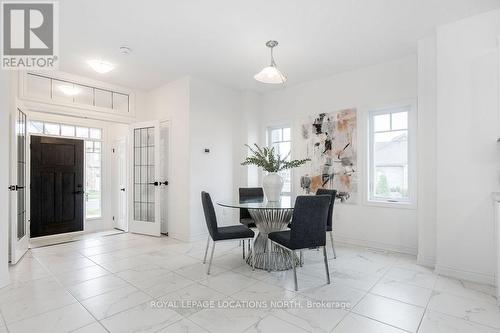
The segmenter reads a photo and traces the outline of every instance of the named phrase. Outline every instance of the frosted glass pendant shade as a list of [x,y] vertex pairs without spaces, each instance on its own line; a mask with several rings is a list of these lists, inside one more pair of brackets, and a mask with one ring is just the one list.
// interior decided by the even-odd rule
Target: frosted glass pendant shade
[[258,73],[254,76],[255,80],[263,83],[274,84],[282,84],[286,82],[287,78],[277,67],[274,58],[273,54],[273,50],[278,44],[278,42],[274,40],[269,40],[265,45],[270,49],[270,53],[271,59],[270,65],[264,68]]
[[254,76],[255,80],[256,80],[263,83],[276,84],[280,84],[285,83],[287,79],[286,76],[282,74],[280,70],[274,66],[269,66],[264,68],[258,73]]

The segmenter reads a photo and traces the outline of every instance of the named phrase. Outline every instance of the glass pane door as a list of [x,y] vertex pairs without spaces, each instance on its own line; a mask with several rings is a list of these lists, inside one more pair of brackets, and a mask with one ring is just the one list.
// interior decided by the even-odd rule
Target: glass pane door
[[155,222],[155,127],[148,127],[146,128],[138,128],[134,129],[134,212],[134,218],[136,221],[149,222]]
[[26,121],[26,116],[22,111],[18,109],[17,112],[16,128],[17,146],[17,214],[17,240],[19,240],[26,235],[26,226],[27,222],[26,211],[26,136],[27,132]]
[[131,125],[131,148],[130,150],[133,157],[133,162],[130,168],[130,187],[132,190],[129,195],[130,209],[130,215],[129,231],[132,232],[156,236],[160,236],[161,232],[161,225],[160,221],[161,211],[160,188],[160,166],[159,162],[160,150],[160,127],[158,121],[150,121]]
[[10,122],[11,129],[10,133],[11,137],[11,147],[10,184],[9,188],[11,192],[10,199],[11,214],[10,225],[10,260],[12,264],[16,264],[28,250],[29,244],[29,208],[27,205],[27,189],[29,185],[27,178],[27,115],[18,108],[12,112]]

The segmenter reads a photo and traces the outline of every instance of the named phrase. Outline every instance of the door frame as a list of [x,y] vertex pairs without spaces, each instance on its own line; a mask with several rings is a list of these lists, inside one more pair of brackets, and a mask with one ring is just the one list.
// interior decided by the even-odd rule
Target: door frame
[[24,145],[25,173],[24,185],[25,197],[25,235],[20,239],[17,238],[17,209],[18,205],[17,194],[18,190],[10,190],[9,203],[10,208],[9,221],[9,260],[11,264],[16,264],[24,255],[30,247],[30,199],[29,195],[30,183],[30,174],[29,169],[30,158],[28,146],[29,139],[28,126],[29,119],[27,114],[22,105],[17,104],[13,112],[10,112],[9,119],[9,124],[10,138],[9,142],[10,146],[10,157],[9,186],[16,186],[18,173],[17,166],[18,160],[17,133],[16,129],[17,125],[17,118],[18,112],[22,112],[25,116],[25,141]]
[[[162,119],[158,122],[160,122],[160,131],[162,127],[168,128],[167,149],[167,159],[166,174],[164,175],[166,179],[161,179],[162,181],[166,180],[170,183],[171,182],[170,173],[172,169],[172,146],[171,142],[172,134],[172,128],[170,119]],[[167,192],[166,196],[167,198],[166,202],[162,202],[161,212],[166,211],[166,216],[163,217],[166,219],[165,223],[160,219],[161,229],[161,233],[164,235],[168,235],[169,212],[170,204],[169,206],[170,198],[170,194],[169,189],[170,185],[166,186],[161,186],[160,190]],[[160,150],[162,147],[160,145]],[[162,217],[162,215],[159,216]]]
[[160,137],[159,133],[160,127],[160,120],[155,120],[153,121],[149,121],[133,123],[129,125],[129,135],[130,139],[129,146],[129,154],[131,163],[129,163],[129,173],[128,188],[130,189],[128,194],[129,206],[129,221],[128,226],[130,232],[160,237],[161,235],[161,207],[159,187],[155,186],[154,194],[155,202],[155,222],[136,221],[134,213],[135,205],[134,199],[135,191],[134,182],[135,172],[134,168],[135,164],[134,143],[135,139],[134,130],[140,128],[155,128],[154,146],[155,160],[154,168],[155,172],[154,182],[159,181],[158,176],[160,173],[160,166],[158,162],[160,143]]
[[[129,200],[130,184],[129,179],[130,175],[129,168],[130,163],[129,160],[129,138],[127,134],[127,136],[121,137],[113,141],[112,144],[114,150],[113,157],[111,165],[114,167],[117,160],[116,149],[120,143],[124,144],[124,148],[125,176],[125,186],[126,191],[124,208],[125,218],[125,225],[124,232],[129,232],[129,207],[130,205]],[[115,218],[113,221],[113,228],[115,229],[122,230],[116,227],[116,220],[117,213],[120,208],[119,202],[119,198],[116,200],[112,199],[113,208],[113,212],[112,216]],[[112,192],[116,191],[115,190],[114,185],[118,185],[118,177],[113,177],[111,181]],[[112,193],[112,198],[114,198],[114,193]]]

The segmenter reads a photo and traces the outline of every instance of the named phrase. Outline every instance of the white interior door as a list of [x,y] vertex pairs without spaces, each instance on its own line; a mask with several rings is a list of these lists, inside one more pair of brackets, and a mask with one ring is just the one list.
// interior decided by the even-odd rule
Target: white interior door
[[17,263],[27,251],[29,247],[29,210],[27,207],[27,191],[29,187],[29,180],[27,180],[27,116],[19,107],[11,117],[11,184],[9,188],[11,192],[10,199],[11,208],[10,213],[11,226],[10,243],[10,260],[12,264]]
[[160,156],[159,160],[160,164],[160,189],[161,211],[161,234],[168,234],[168,184],[169,175],[168,177],[169,167],[169,157],[170,145],[169,147],[170,139],[170,126],[168,121],[164,121],[160,123]]
[[114,221],[114,228],[119,229],[124,231],[128,231],[128,189],[127,182],[128,184],[127,169],[127,142],[126,138],[122,138],[115,141],[113,147],[114,150],[113,155],[114,159],[113,168],[114,172],[113,177],[113,189],[114,215],[113,213]]
[[129,199],[131,203],[129,231],[136,233],[158,236],[161,236],[161,224],[160,177],[160,165],[158,162],[160,154],[160,126],[158,121],[151,121],[131,125],[131,155],[132,160],[130,173],[131,177]]

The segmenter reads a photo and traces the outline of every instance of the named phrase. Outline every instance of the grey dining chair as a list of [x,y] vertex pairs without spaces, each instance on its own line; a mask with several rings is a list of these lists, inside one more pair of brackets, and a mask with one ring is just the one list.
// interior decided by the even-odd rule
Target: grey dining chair
[[[330,278],[326,248],[326,224],[331,197],[328,195],[318,195],[314,196],[298,196],[295,203],[292,220],[293,222],[290,230],[272,232],[267,235],[270,241],[291,252],[292,258],[295,258],[295,251],[300,251],[313,248],[323,248],[323,252],[327,283],[330,284]],[[297,262],[293,259],[293,266],[295,290],[298,291],[298,286],[296,268]]]
[[[244,225],[237,225],[221,227],[218,227],[216,213],[209,193],[203,191],[201,194],[201,199],[207,226],[209,234],[203,262],[205,265],[207,257],[210,241],[211,238],[213,242],[209,264],[207,270],[207,275],[209,275],[212,263],[216,243],[221,241],[238,240],[249,240],[249,243],[254,237],[254,232]],[[255,266],[255,258],[252,263],[252,270]],[[252,246],[253,248],[253,242],[251,242]]]
[[[239,188],[239,203],[246,203],[263,202],[264,198],[264,193],[262,187],[253,187],[249,188]],[[248,210],[249,209],[241,208],[240,211],[240,223],[244,224],[249,228],[256,228],[256,225]],[[243,258],[245,258],[245,242],[243,239]],[[249,252],[250,250],[250,244],[248,244]]]
[[327,195],[331,196],[331,199],[329,208],[327,221],[326,228],[326,232],[329,233],[334,259],[336,259],[336,253],[334,245],[333,236],[333,213],[335,201],[337,193],[337,190],[333,190],[320,188],[316,191],[316,195]]

